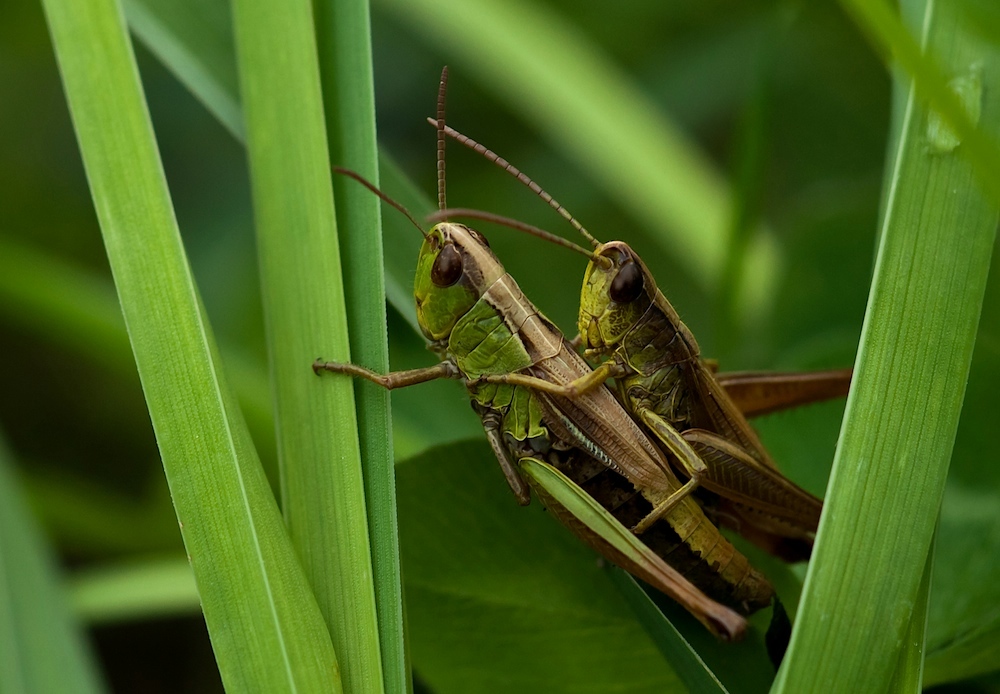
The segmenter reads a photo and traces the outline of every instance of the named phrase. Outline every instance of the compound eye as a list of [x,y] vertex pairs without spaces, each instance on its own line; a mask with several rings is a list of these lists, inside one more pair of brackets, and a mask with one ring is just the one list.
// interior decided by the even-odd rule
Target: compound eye
[[617,303],[621,304],[630,303],[639,297],[643,290],[644,282],[641,269],[633,260],[627,260],[621,267],[611,285],[609,292],[610,298]]
[[434,285],[441,288],[452,286],[462,277],[462,256],[452,243],[447,243],[435,260],[431,270],[431,279]]

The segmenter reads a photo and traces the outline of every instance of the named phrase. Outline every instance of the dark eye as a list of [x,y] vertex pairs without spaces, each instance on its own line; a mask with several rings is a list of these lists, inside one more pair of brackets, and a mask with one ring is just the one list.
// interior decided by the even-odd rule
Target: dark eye
[[462,275],[462,256],[452,243],[447,243],[435,260],[431,270],[431,279],[435,286],[443,288],[454,285]]
[[644,282],[640,267],[633,260],[628,260],[621,267],[611,285],[609,292],[610,298],[617,303],[623,304],[632,302],[639,297],[643,290]]

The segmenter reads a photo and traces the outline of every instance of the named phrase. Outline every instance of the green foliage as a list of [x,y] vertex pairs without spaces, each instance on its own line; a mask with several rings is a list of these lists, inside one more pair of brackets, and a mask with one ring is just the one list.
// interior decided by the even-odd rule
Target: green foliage
[[550,518],[536,502],[526,508],[517,507],[484,440],[436,448],[398,465],[399,511],[408,618],[414,661],[420,676],[437,692],[505,692],[540,691],[563,692],[671,692],[677,681],[612,584],[594,554]]
[[184,253],[121,11],[113,0],[79,4],[51,1],[45,7],[73,121],[135,358],[186,550],[198,583],[202,606],[224,684],[232,690],[327,691],[340,688],[338,664],[327,629],[290,542],[243,419],[221,373],[217,351]]
[[47,691],[97,693],[105,690],[97,672],[97,664],[85,641],[78,618],[70,608],[51,550],[28,506],[5,442],[0,439],[0,691],[13,694]]
[[[753,557],[776,584],[798,623],[783,679],[786,691],[806,689],[832,667],[864,688],[905,690],[932,685],[994,673],[1000,640],[1000,490],[995,397],[1000,388],[1000,281],[986,277],[997,213],[979,190],[996,190],[998,11],[982,0],[947,3],[903,3],[903,22],[886,3],[744,3],[599,5],[379,0],[371,20],[382,186],[419,216],[428,210],[434,178],[434,132],[422,119],[432,114],[440,65],[450,64],[449,121],[525,170],[603,240],[622,237],[640,252],[706,352],[728,369],[841,367],[854,361],[877,248],[881,248],[854,392],[820,541],[798,611],[803,571]],[[328,28],[357,36],[353,49],[366,49],[365,17],[320,7],[319,63],[327,125],[317,127],[316,74],[300,71],[254,95],[245,131],[236,52],[262,50],[279,36],[278,24],[236,36],[226,0],[126,0],[126,9],[173,204],[147,158],[103,157],[97,166],[117,171],[114,185],[94,186],[103,225],[115,199],[160,201],[121,229],[175,240],[111,259],[120,290],[127,274],[136,280],[121,296],[163,456],[161,468],[68,119],[41,13],[30,0],[16,0],[10,21],[0,22],[4,132],[12,134],[0,156],[0,326],[5,336],[1,414],[36,510],[65,556],[92,563],[74,583],[73,602],[87,620],[162,633],[154,614],[189,614],[199,610],[161,478],[166,468],[177,510],[188,515],[183,526],[222,671],[236,667],[220,646],[212,604],[244,609],[264,594],[205,591],[267,574],[243,562],[198,569],[209,523],[230,528],[258,517],[284,569],[296,564],[233,400],[205,392],[206,383],[230,381],[273,486],[278,452],[300,491],[285,495],[285,519],[307,514],[314,529],[342,512],[369,524],[386,688],[405,687],[399,599],[393,596],[392,486],[385,468],[366,466],[363,497],[357,459],[389,460],[388,436],[376,441],[378,413],[354,449],[349,402],[386,394],[309,374],[312,358],[346,355],[345,322],[354,358],[382,369],[382,316],[374,201],[358,186],[327,183],[323,129],[335,162],[375,175],[366,71],[335,79],[346,67]],[[482,433],[460,384],[438,382],[391,394],[409,648],[420,683],[431,691],[678,691],[704,663],[729,691],[764,691],[772,674],[760,645],[761,621],[742,646],[718,645],[666,605],[652,606],[538,508],[517,508],[484,442],[453,443]],[[583,264],[579,258],[505,230],[486,229],[493,247],[530,298],[565,330],[573,330]],[[782,469],[806,488],[823,495],[844,405],[831,403],[767,417],[758,428]],[[388,207],[383,232],[391,366],[422,367],[433,361],[413,329],[412,276],[420,236]],[[510,215],[559,232],[560,218],[495,167],[449,143],[449,202]],[[187,463],[195,443],[219,439],[209,432],[233,432],[237,450],[228,477],[199,478],[209,467]],[[290,624],[289,636],[326,632],[300,572],[278,593],[315,632]],[[167,267],[179,281],[188,322],[168,318],[147,282]],[[94,88],[87,98],[109,109],[86,133],[133,132],[112,124],[115,100],[136,90],[131,72],[126,89]],[[346,548],[293,520],[291,533],[319,565]],[[338,131],[340,90],[361,89],[360,136]],[[666,665],[661,608],[698,655]],[[167,378],[187,364],[170,347],[190,337],[204,349],[189,388]],[[95,635],[113,687],[128,664],[106,625]],[[291,134],[260,120],[261,108],[308,113],[309,126]],[[187,427],[164,439],[163,408],[198,397]],[[310,162],[308,176],[289,163],[262,163],[260,132],[269,142]],[[348,506],[331,493],[337,450],[352,470]],[[195,671],[173,648],[155,651],[164,676]],[[269,196],[302,205],[283,221],[260,207]],[[281,632],[263,609],[245,615],[262,634]],[[275,436],[266,354],[270,353],[281,434]],[[343,307],[332,259],[339,253],[347,263]],[[927,592],[927,556],[939,504],[938,539]],[[237,480],[248,479],[249,503],[229,503]],[[894,94],[879,55],[898,58]],[[910,117],[907,70],[918,76]],[[327,619],[349,619],[324,598]],[[930,56],[916,53],[926,27]],[[243,139],[248,131],[252,202]],[[177,560],[149,559],[167,549]]]

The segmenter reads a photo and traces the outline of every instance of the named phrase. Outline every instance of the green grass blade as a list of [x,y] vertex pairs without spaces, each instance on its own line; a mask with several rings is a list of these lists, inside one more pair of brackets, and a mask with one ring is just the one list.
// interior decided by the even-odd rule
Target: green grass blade
[[[653,579],[642,576],[642,572],[673,588],[678,598],[651,588],[648,596],[631,577],[616,568],[611,570],[611,577],[639,622],[683,681],[694,691],[711,692],[728,691],[720,679],[730,685],[729,691],[740,692],[761,691],[771,684],[773,673],[760,634],[754,631],[743,633],[742,643],[722,643],[706,629],[707,623],[682,606],[681,599],[691,600],[690,586],[625,527],[616,521],[605,509],[552,467],[531,459],[520,461],[520,466],[538,497],[542,499],[551,515],[564,518],[564,509],[593,533],[619,552],[619,556],[632,564],[629,570],[656,585]],[[734,621],[742,619],[719,604],[711,604],[704,608],[716,624],[725,623],[735,626]]]
[[[373,384],[362,381],[354,385],[371,548],[383,672],[387,691],[397,693],[409,690],[410,670],[404,647],[404,631],[392,441],[388,391]],[[331,162],[354,170],[378,185],[379,167],[377,154],[369,8],[367,0],[325,0],[314,3]],[[347,302],[347,314],[352,360],[382,374],[389,370],[380,203],[379,198],[353,180],[337,175],[333,180]]]
[[922,691],[928,610],[931,586],[931,579],[935,558],[935,539],[928,556],[905,638],[900,651],[900,658],[887,691],[905,693]]
[[311,2],[263,2],[235,0],[233,13],[255,213],[266,325],[274,391],[284,512],[292,537],[310,579],[339,656],[347,692],[382,691],[379,641],[353,385],[351,378],[316,378],[310,366],[318,356],[338,361],[350,361],[344,293]]
[[[164,64],[220,121],[240,142],[244,140],[242,110],[232,111],[230,102],[240,103],[235,74],[235,58],[228,4],[223,0],[125,0],[131,27],[136,34]],[[382,230],[388,240],[385,282],[387,299],[411,324],[418,333],[412,296],[412,266],[420,243],[412,244],[414,230],[404,220],[398,224],[395,211]],[[381,177],[385,179],[386,188],[406,201],[407,195],[399,195],[400,188],[414,188],[383,154],[380,164]],[[150,18],[156,29],[152,31],[142,23],[144,18]],[[409,205],[414,214],[428,205]],[[209,73],[217,77],[214,81],[206,81],[203,76]],[[413,245],[414,252],[407,251]]]
[[78,616],[92,624],[139,620],[199,612],[199,596],[190,565],[183,556],[139,561],[131,561],[89,568],[74,574],[70,582],[71,600]]
[[99,692],[104,691],[93,656],[71,610],[51,551],[26,502],[5,443],[0,439],[0,690],[6,694],[29,694],[33,692]]
[[[483,85],[493,90],[594,178],[645,226],[656,231],[667,254],[682,259],[703,289],[717,290],[722,279],[730,226],[731,202],[727,183],[697,147],[616,68],[560,16],[538,5],[514,0],[466,0],[447,2],[432,0],[382,0],[377,4],[406,20],[447,53],[453,54],[463,70],[475,72]],[[759,228],[750,244],[743,277],[754,278],[754,287],[744,287],[745,297],[758,310],[770,303],[774,287],[763,279],[776,276],[781,260],[771,232]]]
[[770,616],[770,609],[751,617],[751,626],[742,642],[722,644],[677,603],[658,591],[649,588],[643,589],[635,579],[617,567],[609,567],[610,578],[631,608],[634,615],[678,675],[692,691],[718,692],[720,688],[733,694],[749,694],[766,691],[774,680],[774,668],[769,659],[764,637]]
[[198,585],[205,617],[223,682],[229,691],[329,691],[340,687],[337,661],[322,616],[295,555],[239,411],[220,372],[218,354],[185,258],[120,6],[112,0],[47,0],[44,5],[99,221],[182,534]]
[[[890,153],[891,178],[881,230],[881,239],[852,389],[837,450],[816,548],[809,569],[792,642],[774,689],[779,692],[885,690],[893,673],[916,599],[940,504],[963,399],[995,235],[998,210],[980,192],[973,167],[960,155],[965,142],[953,150],[937,148],[929,136],[930,116],[910,87],[895,151]],[[928,1],[920,18],[921,41],[950,70],[960,72],[981,63],[983,81],[982,124],[994,138],[1000,121],[999,81],[1000,61],[996,49],[969,32],[954,6]]]

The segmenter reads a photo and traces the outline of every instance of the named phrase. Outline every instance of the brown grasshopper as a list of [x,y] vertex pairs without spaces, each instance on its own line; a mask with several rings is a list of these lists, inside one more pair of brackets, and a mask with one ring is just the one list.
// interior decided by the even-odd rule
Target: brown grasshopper
[[[725,640],[739,639],[746,625],[742,615],[770,604],[775,593],[769,582],[723,537],[674,474],[667,456],[653,443],[603,383],[610,377],[623,375],[619,367],[610,362],[593,371],[560,332],[526,298],[479,233],[463,225],[442,221],[425,233],[405,210],[355,173],[345,171],[405,213],[424,236],[415,272],[415,298],[419,325],[440,362],[436,366],[381,375],[356,365],[317,361],[313,369],[361,377],[391,390],[441,378],[462,380],[508,483],[520,504],[530,502],[529,483],[551,512],[576,534],[612,562],[628,570],[678,601],[711,631]],[[438,207],[445,210],[444,159],[445,128],[443,115],[447,70],[443,71],[438,106]],[[588,250],[575,247],[598,265],[609,263]],[[628,529],[638,524],[645,528],[641,540]]]
[[[851,369],[797,374],[739,373],[717,377],[714,364],[702,359],[696,340],[659,289],[644,262],[624,241],[599,242],[560,204],[522,172],[494,152],[447,126],[446,134],[486,157],[534,191],[591,242],[595,253],[585,272],[578,323],[579,339],[588,358],[604,360],[596,371],[611,367],[619,400],[660,444],[674,466],[688,480],[673,502],[699,488],[719,521],[775,555],[792,562],[809,557],[823,502],[784,477],[772,460],[746,418],[799,404],[845,395],[850,383]],[[528,225],[477,210],[455,209],[433,215],[469,216],[523,229]],[[638,534],[646,531],[657,516],[651,513],[633,528]],[[670,505],[658,507],[656,513],[667,513]]]

